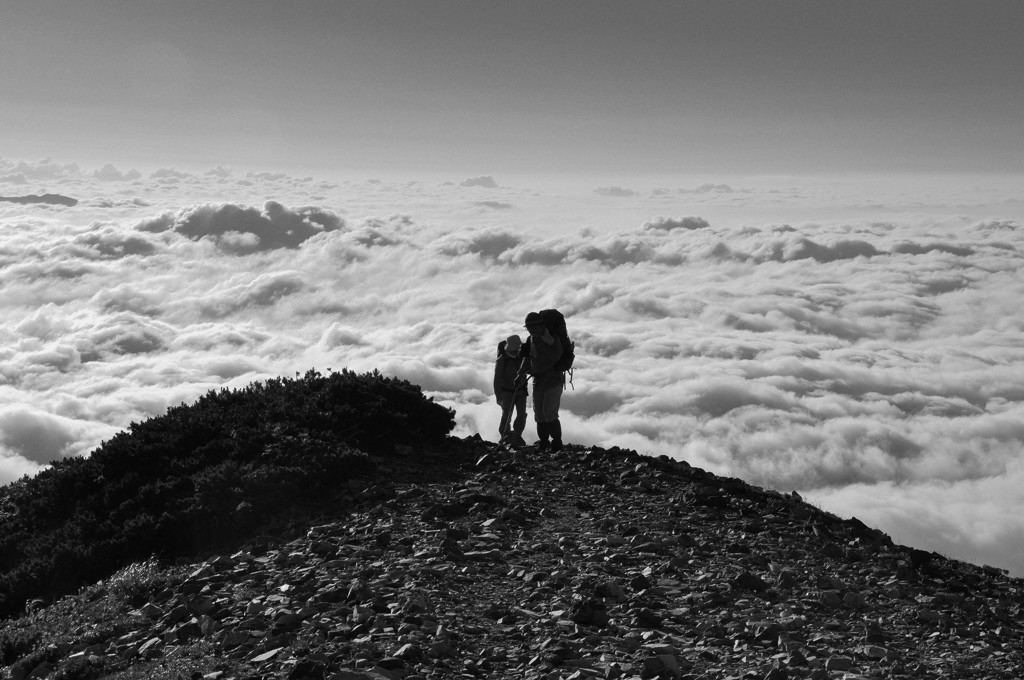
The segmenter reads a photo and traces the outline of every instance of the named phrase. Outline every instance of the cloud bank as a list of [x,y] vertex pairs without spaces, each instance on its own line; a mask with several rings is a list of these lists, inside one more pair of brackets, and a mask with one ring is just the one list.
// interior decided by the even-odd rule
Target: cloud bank
[[[691,211],[684,201],[671,213],[662,195],[620,202],[586,191],[574,205],[594,208],[576,219],[544,217],[555,196],[494,186],[496,204],[467,213],[481,186],[365,183],[340,185],[272,173],[237,175],[223,168],[199,176],[168,169],[145,178],[113,168],[90,172],[48,161],[39,165],[5,162],[0,173],[50,178],[54,190],[84,198],[77,206],[10,205],[0,212],[0,282],[5,323],[0,330],[0,481],[11,481],[63,456],[85,453],[119,429],[212,389],[315,368],[379,370],[414,381],[457,412],[460,433],[496,438],[498,415],[489,388],[496,342],[521,329],[528,311],[554,306],[566,313],[578,350],[574,386],[563,399],[563,428],[570,443],[623,446],[686,459],[696,465],[785,491],[796,490],[838,513],[857,516],[905,542],[1024,573],[1024,560],[1009,548],[1024,532],[1016,507],[1024,484],[1024,316],[1019,307],[1024,232],[1016,218],[915,213],[832,221],[717,221]],[[594,228],[608,203],[632,206],[617,228]],[[751,192],[711,183],[691,194],[730,200]]]
[[318,234],[338,230],[343,224],[343,220],[331,212],[309,207],[291,210],[274,201],[267,201],[261,211],[255,208],[230,204],[199,206],[182,211],[176,215],[166,214],[156,218],[140,222],[136,227],[138,231],[157,233],[172,230],[193,240],[210,239],[221,249],[236,254],[241,254],[278,248],[296,248],[310,238]]

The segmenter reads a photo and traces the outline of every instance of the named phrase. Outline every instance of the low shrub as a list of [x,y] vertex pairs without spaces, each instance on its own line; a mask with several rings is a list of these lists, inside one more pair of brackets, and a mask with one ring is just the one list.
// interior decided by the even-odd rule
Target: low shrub
[[325,375],[312,371],[293,379],[277,378],[236,390],[210,391],[195,403],[171,408],[165,415],[132,425],[96,449],[88,458],[62,459],[37,475],[0,488],[0,504],[6,524],[0,539],[0,617],[20,612],[28,598],[52,599],[136,563],[117,577],[126,589],[143,584],[149,557],[171,560],[229,541],[243,539],[259,528],[259,520],[289,508],[313,504],[352,478],[368,474],[374,466],[369,454],[386,455],[397,445],[431,445],[441,443],[454,427],[454,413],[425,397],[418,386],[374,372],[361,374],[344,371]]

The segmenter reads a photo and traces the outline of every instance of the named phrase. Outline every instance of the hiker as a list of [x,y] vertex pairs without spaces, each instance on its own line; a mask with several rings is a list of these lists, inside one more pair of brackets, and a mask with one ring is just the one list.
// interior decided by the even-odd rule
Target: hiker
[[540,314],[536,312],[530,312],[525,319],[525,327],[531,337],[527,341],[529,351],[524,353],[524,360],[517,379],[517,384],[526,385],[527,375],[532,375],[534,380],[534,391],[533,395],[534,413],[539,441],[537,450],[557,452],[563,449],[561,426],[558,414],[560,401],[564,386],[564,372],[556,367],[562,356],[562,342],[549,331]]
[[[512,335],[498,345],[498,355],[495,362],[493,385],[497,402],[502,410],[502,417],[499,426],[500,443],[515,447],[524,446],[525,442],[522,437],[527,418],[526,403],[528,390],[526,385],[517,386],[516,380],[522,361],[522,339],[517,335]],[[513,420],[513,410],[515,415]]]

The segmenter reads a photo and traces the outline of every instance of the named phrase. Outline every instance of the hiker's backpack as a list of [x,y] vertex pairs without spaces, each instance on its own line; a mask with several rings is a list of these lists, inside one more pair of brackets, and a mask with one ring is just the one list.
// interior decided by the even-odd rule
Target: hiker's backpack
[[548,309],[538,312],[550,334],[559,339],[562,349],[561,357],[554,365],[555,370],[571,372],[575,357],[574,344],[568,337],[565,319],[562,313],[555,309]]

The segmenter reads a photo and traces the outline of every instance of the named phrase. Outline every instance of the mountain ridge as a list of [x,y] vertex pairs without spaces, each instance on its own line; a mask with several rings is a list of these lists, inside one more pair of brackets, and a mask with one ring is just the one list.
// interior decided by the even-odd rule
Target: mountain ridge
[[[444,678],[768,678],[1013,678],[1021,666],[1022,582],[995,568],[971,565],[900,545],[856,519],[840,519],[790,494],[767,490],[667,459],[619,449],[569,446],[562,453],[500,452],[478,436],[374,456],[374,475],[346,482],[323,517],[281,517],[281,537],[259,536],[233,552],[215,554],[154,573],[150,581],[125,571],[6,624],[8,677],[260,679],[267,678],[357,680]],[[115,617],[61,624],[79,607],[120,601]],[[31,629],[32,623],[51,632],[11,655],[11,631]]]
[[5,680],[175,679],[204,680],[443,680],[448,678],[766,680],[1017,678],[1024,663],[1024,581],[993,567],[976,566],[896,543],[856,518],[842,519],[789,494],[708,472],[667,456],[651,457],[629,450],[568,444],[560,453],[501,449],[479,437],[453,438],[454,415],[410,383],[380,374],[308,373],[215,392],[121,432],[86,458],[65,459],[37,476],[0,488],[0,606],[0,676]]

